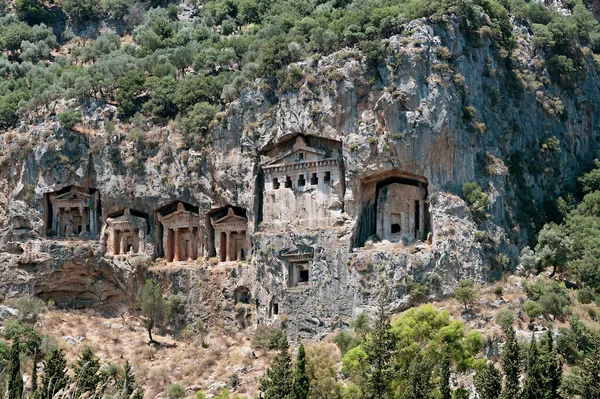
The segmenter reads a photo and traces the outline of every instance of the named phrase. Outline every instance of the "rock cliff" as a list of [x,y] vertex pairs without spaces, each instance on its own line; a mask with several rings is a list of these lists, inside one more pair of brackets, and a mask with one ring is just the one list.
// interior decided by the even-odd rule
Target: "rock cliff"
[[[535,54],[530,45],[530,28],[514,22],[519,44],[512,55],[496,45],[483,28],[477,38],[462,36],[457,21],[450,19],[436,26],[419,19],[404,26],[401,34],[389,38],[377,52],[349,48],[324,57],[317,56],[289,68],[302,71],[284,91],[271,81],[259,81],[217,116],[210,131],[211,142],[201,148],[188,148],[175,125],[154,126],[150,120],[135,122],[144,135],[131,134],[131,126],[116,123],[116,130],[106,128],[116,113],[112,105],[93,103],[83,105],[85,121],[73,132],[48,119],[3,135],[0,139],[0,292],[7,297],[30,293],[69,307],[93,304],[113,313],[135,305],[135,292],[146,276],[158,277],[167,291],[186,293],[190,317],[242,327],[261,321],[281,323],[293,335],[315,335],[346,323],[353,315],[374,304],[385,286],[391,290],[391,307],[396,310],[409,305],[417,292],[414,283],[427,284],[429,296],[449,295],[460,279],[489,280],[514,267],[517,254],[540,225],[545,204],[573,187],[576,176],[584,170],[598,150],[599,91],[596,61],[589,55],[575,88],[565,89],[551,81],[541,53]],[[296,208],[274,229],[264,217],[266,179],[264,169],[273,150],[299,136],[323,140],[339,146],[340,179],[326,213],[331,222],[314,228],[292,218],[310,210]],[[101,237],[56,237],[48,234],[46,194],[71,185],[99,191],[102,223],[125,208],[141,211],[148,219],[149,256],[106,256]],[[191,205],[199,220],[199,260],[168,264],[154,248],[162,244],[157,210],[178,200]],[[411,184],[426,188],[426,207],[408,212],[415,240],[386,240],[375,236],[380,189],[386,184]],[[247,218],[248,250],[241,261],[219,262],[210,212],[231,205]],[[462,185],[477,181],[489,198],[486,217],[475,218],[462,198]],[[289,284],[296,266],[301,274],[306,260],[307,275],[299,275],[303,284]]]

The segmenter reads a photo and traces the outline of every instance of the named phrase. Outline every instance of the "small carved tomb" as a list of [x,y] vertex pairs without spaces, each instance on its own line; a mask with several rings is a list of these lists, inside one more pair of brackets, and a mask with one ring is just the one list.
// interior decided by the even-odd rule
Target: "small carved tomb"
[[111,255],[128,255],[144,253],[145,251],[147,224],[147,215],[137,211],[126,208],[123,213],[107,219],[107,227],[105,232],[106,246],[106,254]]
[[70,186],[55,192],[45,194],[46,228],[46,234],[50,236],[63,237],[83,237],[92,238],[97,237],[99,224],[98,221],[100,202],[99,192],[96,190],[83,188],[75,186]]
[[311,280],[310,262],[313,256],[312,252],[308,251],[295,251],[283,254],[287,261],[288,265],[288,287],[295,287],[309,284]]
[[185,205],[181,202],[178,202],[176,210],[166,215],[157,214],[159,222],[161,223],[163,232],[162,241],[164,254],[167,262],[190,261],[197,259],[198,255],[199,239],[199,218],[198,214],[192,211],[185,209]]
[[247,222],[247,218],[235,214],[234,209],[230,207],[226,216],[212,221],[215,232],[215,246],[218,258],[220,262],[237,261],[245,260],[249,249],[249,243],[246,236]]

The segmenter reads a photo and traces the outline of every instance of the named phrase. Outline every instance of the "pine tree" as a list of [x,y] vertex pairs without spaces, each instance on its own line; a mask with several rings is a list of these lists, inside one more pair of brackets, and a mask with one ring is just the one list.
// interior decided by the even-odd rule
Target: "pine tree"
[[[130,364],[127,360],[126,362],[123,371],[118,381],[117,386],[117,399],[143,399],[143,393],[137,385],[134,373]],[[133,398],[131,396],[133,393]]]
[[542,362],[542,372],[544,379],[544,388],[545,392],[544,399],[562,399],[559,391],[562,379],[562,364],[558,356],[557,350],[554,344],[552,332],[550,329],[541,342],[541,351],[540,355]]
[[600,399],[600,346],[596,345],[595,349],[586,358],[582,368],[583,388],[581,399]]
[[504,330],[505,338],[505,344],[502,352],[501,359],[502,368],[505,375],[505,383],[502,397],[505,399],[514,399],[518,397],[519,393],[519,384],[520,360],[519,349],[514,329],[510,326]]
[[500,396],[502,388],[502,376],[500,372],[491,362],[487,362],[477,373],[474,380],[474,385],[479,396],[479,399],[498,399]]
[[393,335],[390,331],[391,327],[384,303],[388,293],[383,293],[379,302],[376,318],[372,332],[366,336],[363,344],[363,348],[366,354],[366,366],[363,372],[363,378],[365,382],[363,387],[364,399],[386,399],[392,397],[391,386],[391,382],[393,378],[394,367],[393,360],[395,352],[396,341]]
[[91,348],[87,347],[83,349],[83,350],[79,358],[73,367],[74,373],[74,380],[76,383],[76,395],[80,395],[86,392],[94,393],[100,381],[100,376],[98,372],[100,368],[100,364],[99,359],[95,357]]
[[32,397],[34,397],[36,393],[38,386],[37,367],[38,355],[38,351],[36,350],[33,357],[32,374],[31,378],[32,382],[32,388],[31,386],[32,393]]
[[44,362],[44,374],[42,378],[42,384],[39,388],[38,393],[38,397],[44,399],[52,399],[57,392],[66,387],[68,383],[67,369],[67,361],[61,349],[53,349],[47,356]]
[[294,394],[293,391],[294,386],[291,357],[288,351],[288,345],[287,338],[283,337],[279,346],[279,352],[270,363],[265,375],[261,380],[259,387],[263,395],[263,399],[292,399]]
[[309,378],[306,371],[306,362],[304,345],[301,343],[299,347],[298,352],[296,363],[296,370],[294,382],[294,395],[295,399],[307,399],[309,390]]
[[19,340],[15,339],[12,344],[10,354],[10,360],[8,368],[8,399],[21,399],[23,394],[23,378],[21,373],[20,364],[20,349]]
[[545,390],[544,387],[544,381],[543,370],[539,355],[537,343],[534,335],[533,334],[531,341],[527,357],[526,372],[523,389],[521,396],[521,399],[539,399],[544,397]]
[[432,395],[433,386],[431,381],[433,364],[422,351],[419,351],[413,359],[412,359],[408,369],[407,380],[407,393],[406,398],[415,399],[430,399]]
[[440,368],[440,388],[441,399],[451,399],[450,376],[451,378],[450,361],[450,352],[447,346],[444,351]]

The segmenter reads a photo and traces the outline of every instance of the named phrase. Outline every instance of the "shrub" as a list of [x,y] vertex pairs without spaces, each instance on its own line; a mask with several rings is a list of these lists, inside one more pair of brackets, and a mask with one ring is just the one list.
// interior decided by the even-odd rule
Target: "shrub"
[[46,305],[43,301],[37,298],[24,297],[17,300],[17,307],[19,311],[21,320],[28,322],[35,323],[37,320],[39,314],[47,310]]
[[494,289],[494,293],[498,298],[502,297],[503,293],[503,287],[501,286],[496,286]]
[[527,314],[531,319],[537,318],[543,314],[543,311],[541,307],[536,301],[529,300],[524,303],[523,308]]
[[354,338],[354,337],[350,332],[346,331],[341,331],[334,337],[333,341],[339,348],[342,355],[346,354],[350,350],[356,347],[360,344],[360,340]]
[[568,292],[563,283],[553,282],[555,281],[545,282],[541,279],[537,279],[533,284],[526,284],[524,288],[529,298],[537,303],[544,315],[552,314],[556,317],[560,317],[564,315],[567,307],[570,303],[570,297]]
[[474,301],[476,297],[476,292],[473,280],[460,280],[459,284],[454,293],[455,298],[464,305],[465,309],[468,309],[468,305]]
[[510,309],[502,309],[497,312],[494,318],[496,323],[500,326],[505,329],[511,326],[512,326],[514,319],[514,312]]
[[293,65],[289,67],[278,72],[278,86],[281,91],[291,91],[300,88],[302,82],[303,74],[302,69],[297,66]]
[[589,304],[593,302],[595,298],[595,295],[594,290],[588,287],[585,287],[577,291],[577,298],[580,303],[585,304]]
[[178,383],[174,383],[169,387],[168,392],[168,398],[171,399],[181,399],[185,397],[185,388],[181,385]]
[[469,208],[474,217],[479,220],[483,220],[486,216],[486,214],[488,203],[488,196],[483,192],[481,188],[477,183],[473,182],[468,182],[463,185],[463,194],[469,206]]
[[371,319],[368,313],[362,311],[355,319],[351,321],[350,325],[355,331],[358,335],[363,335],[370,331],[371,327]]
[[277,328],[271,327],[261,324],[257,328],[253,336],[251,344],[253,348],[262,350],[266,350],[279,348],[284,339],[287,339],[285,332]]
[[68,130],[72,130],[75,125],[82,122],[82,113],[74,110],[68,109],[58,115],[58,119],[61,125]]

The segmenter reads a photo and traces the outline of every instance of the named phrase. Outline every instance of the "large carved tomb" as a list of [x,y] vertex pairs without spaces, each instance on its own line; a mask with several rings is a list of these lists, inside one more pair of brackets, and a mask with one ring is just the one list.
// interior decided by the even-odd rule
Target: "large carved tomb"
[[75,186],[68,186],[58,191],[45,194],[45,202],[44,200],[45,211],[46,235],[65,238],[70,237],[93,238],[97,238],[99,233],[100,200],[100,196],[97,190],[84,188]]
[[381,240],[409,243],[415,240],[423,240],[429,231],[431,225],[427,197],[428,192],[427,178],[406,172],[395,170],[366,177],[361,183],[360,190],[360,196],[362,204],[362,210],[355,230],[354,239],[355,245],[360,247],[368,240],[376,237]]
[[104,232],[104,237],[105,254],[110,255],[130,255],[146,253],[146,239],[148,231],[148,215],[141,212],[126,208],[121,212],[109,216],[106,223],[106,228]]
[[176,209],[169,212],[169,206],[163,207],[162,212],[157,210],[157,217],[159,224],[159,255],[163,255],[167,262],[190,261],[197,259],[199,252],[199,218],[197,208],[182,202],[177,202]]
[[293,139],[283,142],[266,152],[262,167],[264,178],[263,209],[261,224],[261,230],[276,230],[288,227],[324,228],[332,226],[343,210],[342,201],[345,187],[340,143],[311,136],[297,136]]
[[246,237],[247,224],[247,220],[244,216],[236,215],[233,207],[229,207],[225,216],[217,218],[211,218],[211,222],[215,232],[214,239],[216,254],[220,262],[235,261],[240,261],[245,260],[250,248],[250,244]]

